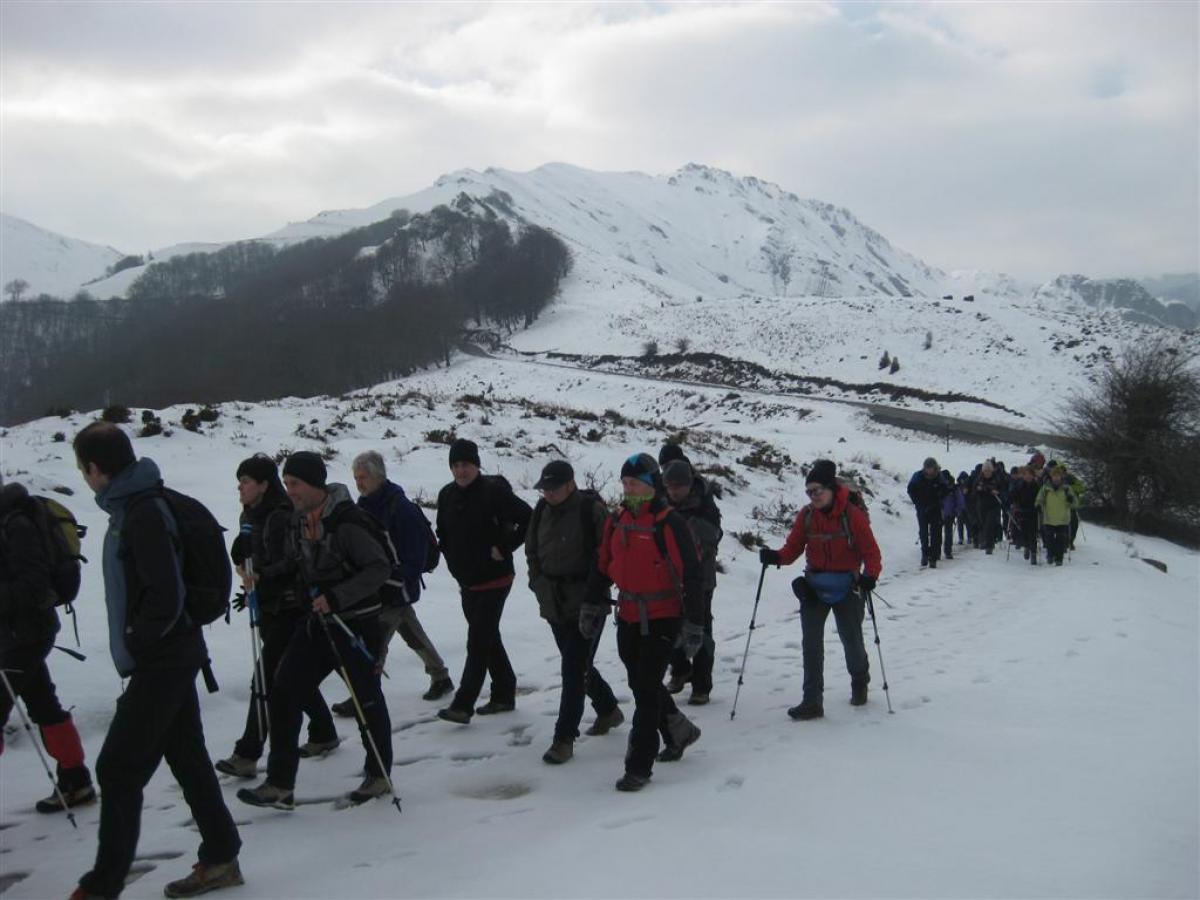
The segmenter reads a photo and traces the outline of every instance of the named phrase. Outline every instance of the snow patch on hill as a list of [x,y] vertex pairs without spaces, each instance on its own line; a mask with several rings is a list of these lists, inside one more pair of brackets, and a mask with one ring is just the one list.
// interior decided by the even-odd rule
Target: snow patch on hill
[[43,293],[63,297],[73,296],[85,282],[104,276],[107,268],[122,258],[123,254],[112,247],[99,245],[53,233],[17,217],[0,213],[0,285],[19,278],[29,284],[23,299],[28,299]]

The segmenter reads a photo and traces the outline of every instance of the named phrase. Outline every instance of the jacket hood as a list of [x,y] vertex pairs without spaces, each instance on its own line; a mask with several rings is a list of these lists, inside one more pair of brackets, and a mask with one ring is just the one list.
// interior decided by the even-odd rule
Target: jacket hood
[[96,494],[96,501],[100,508],[111,514],[124,505],[125,501],[133,495],[163,485],[160,470],[153,460],[144,457],[139,459],[116,475],[105,488]]
[[327,496],[321,510],[321,520],[329,518],[335,508],[343,503],[348,502],[353,502],[349,491],[346,485],[339,483],[328,483],[326,487]]
[[4,514],[21,504],[29,497],[28,491],[24,486],[18,483],[10,483],[0,488],[0,515]]

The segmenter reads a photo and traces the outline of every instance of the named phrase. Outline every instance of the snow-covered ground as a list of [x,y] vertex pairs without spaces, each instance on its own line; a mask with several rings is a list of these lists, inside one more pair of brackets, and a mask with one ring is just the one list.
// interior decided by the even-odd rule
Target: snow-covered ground
[[[1198,556],[1163,542],[1085,525],[1076,553],[1059,569],[964,549],[935,571],[921,570],[903,483],[929,453],[955,473],[992,454],[1010,463],[1024,458],[1026,447],[942,445],[923,435],[877,426],[851,408],[482,359],[466,359],[449,368],[343,398],[224,405],[212,431],[135,439],[136,450],[157,460],[171,485],[201,498],[231,527],[238,516],[233,469],[250,452],[332,447],[331,476],[348,483],[351,457],[367,447],[383,449],[395,480],[427,499],[448,479],[445,445],[427,442],[426,432],[449,427],[479,442],[486,471],[504,473],[526,500],[543,462],[561,453],[612,497],[622,458],[686,427],[685,445],[697,466],[727,465],[722,574],[714,603],[718,654],[712,704],[688,710],[704,733],[678,764],[657,764],[650,788],[634,796],[616,792],[628,726],[604,737],[580,739],[574,761],[560,768],[544,765],[558,700],[558,655],[521,580],[508,601],[502,630],[521,685],[517,711],[459,727],[435,720],[419,660],[397,641],[386,680],[403,814],[384,802],[339,812],[327,801],[355,786],[363,758],[351,720],[339,722],[346,744],[330,758],[301,765],[293,815],[245,807],[224,787],[244,839],[242,897],[1195,897],[1200,891]],[[735,721],[729,719],[759,572],[756,553],[741,548],[732,533],[752,531],[778,547],[787,529],[776,517],[802,503],[801,463],[825,454],[856,471],[873,493],[870,513],[885,556],[878,624],[894,715],[888,713],[874,647],[870,704],[853,709],[836,632],[826,634],[826,719],[797,724],[784,711],[801,696],[800,628],[789,582],[800,569],[768,572]],[[0,884],[12,898],[65,896],[94,854],[98,807],[81,809],[77,834],[63,819],[33,814],[32,805],[48,788],[28,738],[18,734],[0,760]],[[77,609],[86,664],[55,653],[53,676],[94,760],[121,685],[107,656],[99,564],[91,564]],[[2,436],[4,476],[44,493],[61,484],[76,491],[67,503],[91,529],[83,551],[97,561],[104,522],[72,464],[69,441],[87,415],[11,428]],[[174,781],[164,768],[147,789],[138,866],[144,873],[122,896],[152,897],[189,867],[199,840]],[[221,692],[201,697],[210,752],[226,756],[245,719],[250,655],[244,619],[207,630]],[[458,680],[466,631],[445,565],[431,576],[417,610]],[[628,713],[632,707],[610,630],[597,659]],[[763,456],[783,462],[780,476],[750,463]],[[164,423],[178,422],[183,406],[161,411]],[[343,690],[331,678],[325,695],[340,700]],[[1166,562],[1164,574],[1141,558]]]

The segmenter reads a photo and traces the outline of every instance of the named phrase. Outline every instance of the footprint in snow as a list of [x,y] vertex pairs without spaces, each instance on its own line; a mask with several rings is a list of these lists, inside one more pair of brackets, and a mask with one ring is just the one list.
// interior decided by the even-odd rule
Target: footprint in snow
[[521,747],[530,745],[532,741],[532,735],[527,733],[531,726],[528,724],[513,726],[504,733],[510,735],[508,746]]
[[166,861],[176,859],[184,856],[184,852],[170,850],[136,855],[135,862],[158,861]]
[[726,778],[722,785],[718,786],[717,791],[723,791],[739,789],[743,786],[745,779],[743,775],[731,775]]
[[655,815],[647,814],[616,819],[601,823],[601,827],[607,830],[612,830],[622,828],[643,822],[652,821],[657,817]]
[[475,783],[460,788],[454,792],[459,796],[471,799],[484,800],[509,800],[530,794],[533,790],[533,786],[529,783],[518,781],[498,781],[492,782]]
[[28,872],[18,872],[17,871],[0,873],[0,894],[4,893],[10,888],[27,878],[32,873]]
[[900,709],[910,710],[919,708],[923,705],[931,702],[931,698],[927,696],[921,696],[918,698],[904,701],[899,704]]

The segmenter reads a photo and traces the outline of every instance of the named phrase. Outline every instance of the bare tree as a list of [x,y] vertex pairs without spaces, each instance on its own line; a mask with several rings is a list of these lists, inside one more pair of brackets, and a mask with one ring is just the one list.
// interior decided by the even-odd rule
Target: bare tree
[[674,343],[676,350],[681,354],[686,354],[689,350],[691,346],[691,342],[689,338],[685,336],[676,339]]
[[4,292],[12,302],[19,302],[23,294],[27,291],[30,286],[26,280],[19,278],[15,278],[4,285]]
[[1166,335],[1150,342],[1128,346],[1116,362],[1109,362],[1090,391],[1074,395],[1064,414],[1069,436],[1076,441],[1075,463],[1088,488],[1128,526],[1140,519],[1181,519],[1194,525],[1200,517],[1200,483],[1195,466],[1200,458],[1200,372],[1197,365],[1197,350],[1176,346]]

